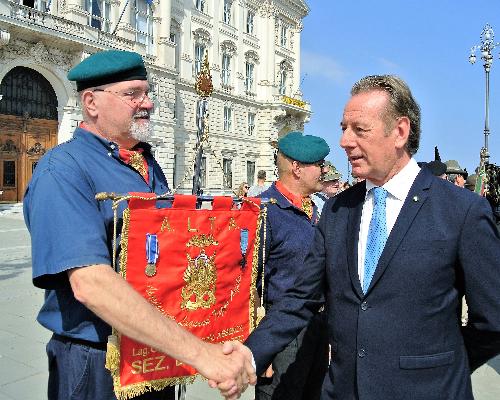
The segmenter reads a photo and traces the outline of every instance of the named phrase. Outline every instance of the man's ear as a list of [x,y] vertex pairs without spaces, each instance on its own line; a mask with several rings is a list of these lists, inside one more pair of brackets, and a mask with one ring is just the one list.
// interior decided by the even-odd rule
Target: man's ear
[[301,175],[302,170],[299,162],[294,160],[291,165],[292,174],[297,177],[300,177]]
[[408,141],[410,130],[410,121],[408,117],[404,116],[398,118],[395,125],[394,129],[396,132],[395,144],[396,148],[401,149],[405,147]]
[[96,117],[98,114],[96,102],[96,99],[94,95],[94,92],[90,90],[87,90],[82,93],[81,97],[81,101],[82,107],[83,108],[85,109],[87,114],[91,117]]

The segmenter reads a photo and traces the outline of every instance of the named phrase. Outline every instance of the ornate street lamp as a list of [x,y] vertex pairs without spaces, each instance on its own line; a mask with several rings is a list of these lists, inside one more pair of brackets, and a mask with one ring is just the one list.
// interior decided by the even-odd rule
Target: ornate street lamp
[[489,24],[486,24],[481,33],[480,39],[481,43],[472,47],[469,59],[470,63],[474,64],[476,60],[476,51],[480,50],[480,56],[484,63],[483,65],[485,72],[486,83],[485,102],[485,109],[484,146],[481,150],[481,165],[487,164],[489,159],[488,145],[489,125],[489,74],[493,61],[493,57],[492,53],[495,48],[500,45],[500,43],[494,43],[494,32],[492,28]]

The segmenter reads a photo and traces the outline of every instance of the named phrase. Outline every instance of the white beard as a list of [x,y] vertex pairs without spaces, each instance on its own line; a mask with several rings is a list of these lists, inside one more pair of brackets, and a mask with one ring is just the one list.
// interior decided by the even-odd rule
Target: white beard
[[129,132],[131,137],[136,140],[143,142],[147,142],[153,135],[153,125],[150,120],[146,122],[141,120],[140,124],[136,119],[133,119],[131,123]]

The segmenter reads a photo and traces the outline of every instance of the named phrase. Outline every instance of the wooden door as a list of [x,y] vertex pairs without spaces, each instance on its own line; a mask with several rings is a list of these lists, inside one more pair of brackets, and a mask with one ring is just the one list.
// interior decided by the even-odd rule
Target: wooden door
[[22,201],[25,189],[39,160],[45,152],[57,144],[57,121],[33,118],[21,117],[10,115],[0,115],[0,192],[4,192],[0,195],[0,201],[15,202]]

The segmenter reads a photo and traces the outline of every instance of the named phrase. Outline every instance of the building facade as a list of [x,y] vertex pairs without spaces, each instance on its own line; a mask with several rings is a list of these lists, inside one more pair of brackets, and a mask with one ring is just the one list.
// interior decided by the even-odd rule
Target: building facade
[[153,90],[159,102],[151,118],[155,125],[155,134],[152,142],[156,156],[168,179],[171,188],[183,193],[191,190],[197,139],[196,110],[199,98],[193,86],[206,55],[209,61],[214,90],[209,100],[208,137],[202,161],[201,183],[205,194],[228,194],[243,181],[253,183],[258,169],[265,169],[272,178],[274,171],[274,142],[291,130],[302,130],[311,113],[309,104],[303,101],[300,89],[300,38],[304,17],[310,12],[305,2],[300,0],[0,0],[0,181],[1,201],[20,201],[37,161],[49,148],[69,139],[82,118],[77,102],[75,87],[65,78],[69,69],[90,54],[104,49],[120,49],[136,51],[144,57]]

